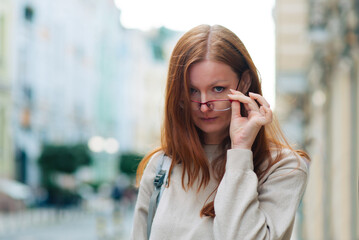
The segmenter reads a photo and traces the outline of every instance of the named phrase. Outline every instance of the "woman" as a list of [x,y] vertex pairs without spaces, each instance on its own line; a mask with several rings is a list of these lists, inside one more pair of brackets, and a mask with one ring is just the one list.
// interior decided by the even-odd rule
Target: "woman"
[[229,30],[221,26],[200,25],[185,33],[174,48],[170,61],[166,92],[165,116],[162,137],[162,145],[143,159],[138,169],[140,184],[138,199],[136,204],[132,239],[147,239],[147,221],[149,202],[154,188],[153,183],[156,173],[157,164],[163,154],[171,158],[170,175],[153,220],[150,239],[160,240],[177,239],[290,239],[294,221],[295,214],[305,189],[307,178],[307,169],[306,162],[309,158],[305,152],[291,149],[280,130],[278,124],[272,118],[272,112],[269,105],[262,95],[260,83],[256,68],[243,44],[237,36]]

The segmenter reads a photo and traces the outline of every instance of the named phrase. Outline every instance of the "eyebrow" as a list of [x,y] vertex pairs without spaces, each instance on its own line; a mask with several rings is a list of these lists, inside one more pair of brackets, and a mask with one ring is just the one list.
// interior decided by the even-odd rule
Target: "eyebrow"
[[[228,83],[229,81],[225,79],[218,79],[220,80],[216,80],[209,86],[213,86],[218,84],[222,82],[224,83]],[[190,85],[190,86],[191,87],[196,87],[191,84]]]
[[[230,81],[226,79],[217,79],[219,80],[215,80],[210,86],[209,84],[209,87],[213,87],[217,85],[222,83],[222,84],[226,83],[227,85]],[[191,88],[198,89],[197,87],[191,84],[189,84],[190,89]]]
[[211,84],[212,86],[217,84],[221,82],[227,82],[225,83],[230,82],[228,80],[224,79],[220,79],[215,81]]

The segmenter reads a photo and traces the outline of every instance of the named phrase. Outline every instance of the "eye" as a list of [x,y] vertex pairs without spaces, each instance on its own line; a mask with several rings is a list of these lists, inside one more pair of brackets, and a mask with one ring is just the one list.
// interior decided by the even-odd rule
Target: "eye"
[[190,88],[190,94],[192,95],[198,92],[196,89],[192,88]]
[[216,86],[215,88],[214,86],[214,91],[218,93],[220,93],[224,91],[225,89],[225,88],[220,86]]

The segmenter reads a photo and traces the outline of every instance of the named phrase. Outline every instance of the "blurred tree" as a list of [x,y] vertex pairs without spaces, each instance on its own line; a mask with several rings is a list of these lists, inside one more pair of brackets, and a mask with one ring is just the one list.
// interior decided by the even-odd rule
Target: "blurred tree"
[[79,196],[76,192],[67,189],[63,189],[55,180],[55,175],[59,173],[71,174],[75,173],[78,168],[85,165],[89,165],[93,163],[86,145],[82,144],[72,146],[62,145],[45,145],[39,158],[38,163],[40,167],[41,171],[42,179],[42,185],[48,192],[48,198],[46,203],[49,204],[61,205],[61,206],[73,204],[77,203],[79,200]]
[[119,168],[120,172],[124,173],[131,177],[135,176],[138,165],[144,156],[134,153],[125,153],[119,156]]
[[153,58],[159,61],[165,61],[165,52],[164,47],[165,49],[165,44],[175,33],[175,32],[165,27],[160,27],[154,35],[150,40],[151,47],[152,47]]

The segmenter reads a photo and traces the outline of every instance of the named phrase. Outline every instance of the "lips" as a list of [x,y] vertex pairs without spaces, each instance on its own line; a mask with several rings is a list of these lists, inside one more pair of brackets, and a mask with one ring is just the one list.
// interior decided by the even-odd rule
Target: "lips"
[[216,120],[218,118],[216,117],[210,117],[212,118],[208,117],[203,117],[199,119],[203,120],[201,121],[207,122],[211,122]]

